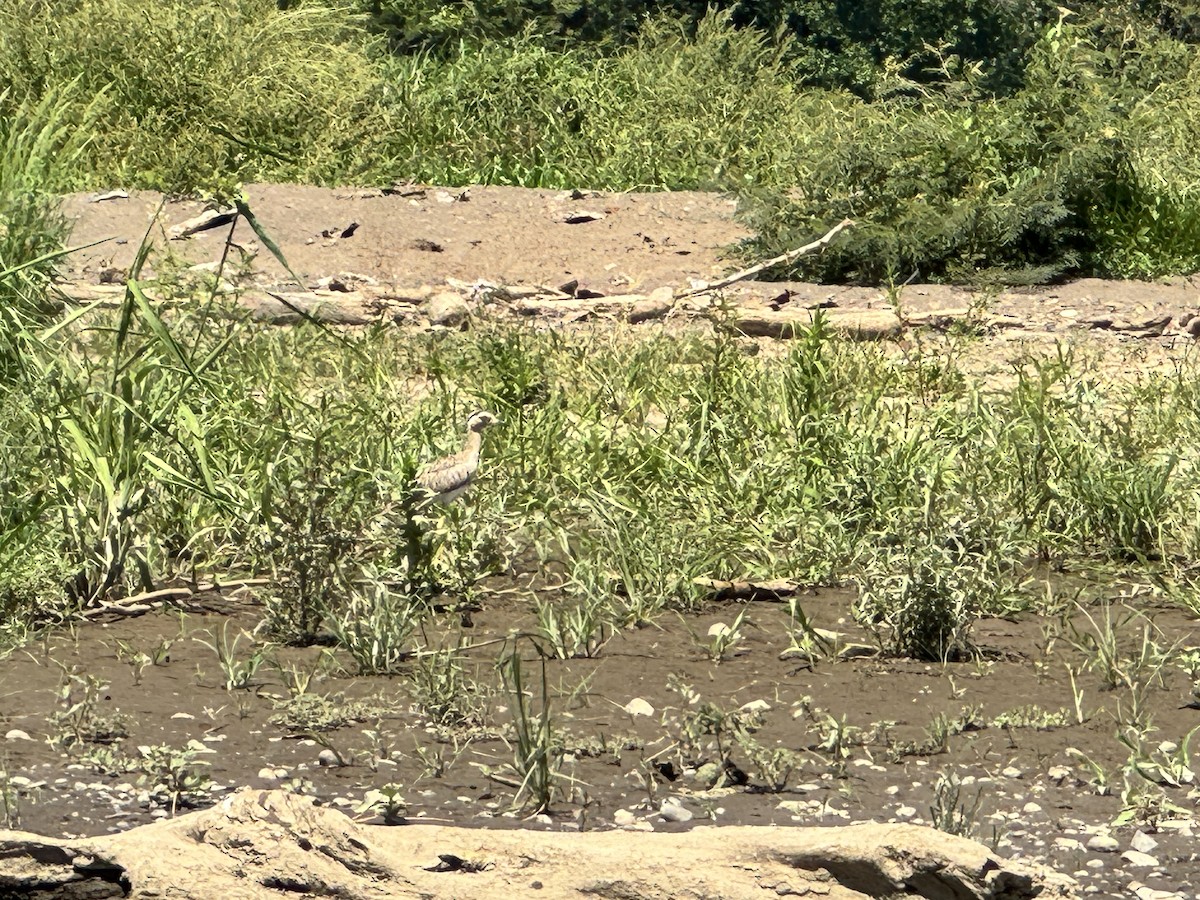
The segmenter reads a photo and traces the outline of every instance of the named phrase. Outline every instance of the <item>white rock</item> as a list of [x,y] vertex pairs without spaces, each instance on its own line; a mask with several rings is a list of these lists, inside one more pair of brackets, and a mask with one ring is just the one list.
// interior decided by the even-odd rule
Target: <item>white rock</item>
[[1136,881],[1132,881],[1127,885],[1127,889],[1141,900],[1187,900],[1182,894],[1175,892],[1155,889]]
[[426,302],[426,314],[431,324],[450,328],[459,327],[465,322],[469,315],[470,310],[464,298],[455,292],[446,291],[434,295]]
[[690,821],[694,818],[694,814],[689,810],[685,808],[677,798],[670,797],[663,800],[660,806],[659,814],[665,821],[682,823]]
[[1057,849],[1069,851],[1079,851],[1083,850],[1083,844],[1072,838],[1060,837],[1056,837],[1053,842]]
[[1042,807],[1035,802],[1030,801],[1022,807],[1022,812],[1028,814],[1038,813],[1042,811]]
[[1024,774],[1023,771],[1015,767],[1009,766],[1002,770],[1002,775],[1007,778],[1014,779],[1022,779]]
[[902,818],[910,818],[916,815],[917,811],[914,807],[908,806],[899,806],[895,812],[896,816]]
[[654,707],[647,701],[640,697],[630,700],[623,708],[628,714],[634,716],[652,716],[655,711]]
[[1110,835],[1106,834],[1097,834],[1088,839],[1086,843],[1087,849],[1096,852],[1112,853],[1120,849],[1120,843]]
[[1121,854],[1121,858],[1125,860],[1130,865],[1136,867],[1154,867],[1159,865],[1158,860],[1154,857],[1142,852],[1135,850],[1128,850]]
[[1142,853],[1149,854],[1158,846],[1158,842],[1149,835],[1139,829],[1134,835],[1130,842],[1130,847],[1134,850]]
[[259,770],[257,774],[258,778],[269,783],[278,783],[286,774],[286,770],[280,768],[270,767],[264,767]]
[[769,711],[771,707],[769,703],[762,699],[758,699],[747,702],[738,709],[743,712],[754,713],[761,713]]
[[1054,766],[1049,769],[1047,773],[1048,778],[1058,786],[1072,777],[1072,771],[1068,767],[1062,766]]
[[628,827],[634,824],[637,820],[636,815],[629,810],[623,809],[619,809],[614,813],[613,820],[615,825],[622,827]]
[[174,719],[194,720],[195,716],[191,714],[184,712],[176,712],[169,718]]
[[341,761],[337,753],[327,747],[318,753],[318,766],[335,767],[341,765]]
[[5,733],[5,739],[9,741],[24,740],[33,740],[28,733],[19,729],[12,729]]

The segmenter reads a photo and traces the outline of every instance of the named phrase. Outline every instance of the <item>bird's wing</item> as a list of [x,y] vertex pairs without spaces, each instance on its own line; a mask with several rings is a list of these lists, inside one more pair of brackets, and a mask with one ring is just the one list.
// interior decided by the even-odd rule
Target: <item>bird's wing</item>
[[468,463],[455,457],[451,457],[434,462],[417,474],[416,482],[419,487],[432,494],[441,494],[469,484],[472,474],[471,468]]

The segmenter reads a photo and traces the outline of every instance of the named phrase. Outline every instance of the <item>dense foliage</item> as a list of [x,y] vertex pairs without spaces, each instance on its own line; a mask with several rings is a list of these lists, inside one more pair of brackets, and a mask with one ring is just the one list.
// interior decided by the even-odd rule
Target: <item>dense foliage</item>
[[132,185],[226,193],[244,180],[486,182],[609,189],[708,188],[737,191],[762,238],[754,253],[787,249],[849,215],[862,224],[832,253],[796,271],[806,277],[877,281],[920,273],[926,278],[1040,280],[1080,273],[1144,277],[1200,269],[1200,170],[1195,151],[1200,120],[1200,16],[1182,2],[1079,3],[1069,10],[1041,0],[874,0],[868,3],[739,0],[710,6],[690,0],[546,0],[433,3],[428,0],[367,0],[351,8],[324,1],[1,0],[0,110],[19,118],[37,109],[86,137],[84,153],[48,188]]

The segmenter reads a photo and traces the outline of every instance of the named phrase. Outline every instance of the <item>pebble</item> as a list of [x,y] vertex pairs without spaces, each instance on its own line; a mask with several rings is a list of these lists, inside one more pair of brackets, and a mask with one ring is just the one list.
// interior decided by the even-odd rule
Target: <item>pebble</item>
[[1132,893],[1141,900],[1185,900],[1184,895],[1176,892],[1155,889],[1134,880],[1127,885],[1127,890]]
[[675,798],[671,797],[663,800],[660,806],[659,814],[665,821],[682,823],[690,821],[694,818],[694,814],[689,810],[682,806],[681,802]]
[[1158,842],[1149,835],[1139,829],[1130,841],[1130,845],[1133,850],[1143,853],[1149,854],[1158,846]]
[[319,766],[334,767],[339,766],[341,763],[337,753],[328,748],[324,748],[318,755],[317,761]]
[[624,809],[619,809],[614,813],[613,820],[615,825],[622,827],[627,827],[633,825],[637,820],[636,815],[631,811]]
[[1028,814],[1037,813],[1042,811],[1042,807],[1038,803],[1030,801],[1022,807],[1022,812]]
[[917,811],[914,807],[908,806],[899,806],[895,812],[897,817],[904,818],[910,818],[916,815]]
[[630,715],[635,716],[652,716],[655,711],[654,707],[647,701],[639,697],[631,700],[624,706],[624,710]]
[[1023,771],[1015,767],[1010,766],[1003,769],[1001,774],[1006,778],[1015,779],[1021,779],[1024,775]]
[[1068,767],[1062,766],[1054,766],[1049,769],[1047,773],[1048,778],[1058,786],[1072,777],[1072,772]]
[[1136,867],[1154,867],[1159,865],[1158,860],[1154,857],[1142,852],[1135,850],[1128,850],[1120,855],[1129,865]]
[[1097,834],[1088,839],[1086,843],[1087,849],[1096,852],[1112,853],[1120,849],[1120,843],[1110,835],[1104,834]]
[[9,741],[24,740],[33,740],[28,733],[19,729],[12,729],[5,733],[5,739]]

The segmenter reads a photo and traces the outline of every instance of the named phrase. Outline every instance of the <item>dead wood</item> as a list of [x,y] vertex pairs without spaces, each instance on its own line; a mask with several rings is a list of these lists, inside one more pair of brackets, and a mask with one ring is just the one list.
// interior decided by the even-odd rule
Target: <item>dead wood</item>
[[700,288],[695,288],[678,295],[678,299],[716,291],[752,277],[772,267],[789,263],[801,257],[824,249],[842,230],[855,224],[851,219],[844,219],[819,239],[801,247],[791,250]]
[[752,601],[778,601],[803,593],[807,590],[806,586],[799,583],[784,579],[757,582],[753,581],[726,581],[717,579],[697,578],[694,583],[710,592],[712,600],[721,601],[731,600]]

